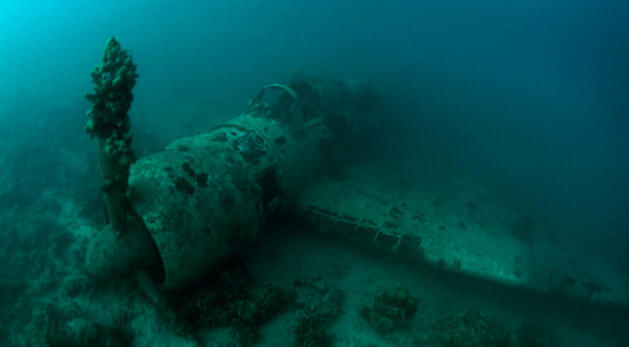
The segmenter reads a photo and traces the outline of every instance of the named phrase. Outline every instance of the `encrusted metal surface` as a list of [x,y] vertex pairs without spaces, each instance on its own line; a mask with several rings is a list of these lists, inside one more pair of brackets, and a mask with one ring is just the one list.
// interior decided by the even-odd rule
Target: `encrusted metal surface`
[[364,89],[354,91],[354,84],[303,78],[292,83],[296,88],[278,84],[268,85],[264,90],[278,90],[282,93],[271,104],[265,101],[263,92],[254,99],[245,113],[205,134],[180,139],[167,146],[164,150],[138,160],[131,168],[129,182],[129,201],[134,211],[139,215],[158,250],[165,276],[163,285],[167,288],[177,288],[185,286],[209,271],[224,258],[256,238],[259,229],[268,215],[281,206],[293,204],[325,161],[326,149],[331,148],[341,135],[346,139],[349,135],[338,131],[349,124],[355,124],[364,114]]
[[[383,184],[389,179],[386,174],[379,174],[376,168],[359,166],[349,169],[344,179],[326,178],[311,186],[301,199],[301,204],[304,215],[318,231],[368,247],[395,255],[413,259],[436,270],[456,273],[504,285],[562,296],[571,300],[583,300],[629,306],[628,278],[611,268],[596,267],[598,259],[588,259],[588,255],[578,264],[572,260],[576,251],[564,249],[549,249],[531,243],[518,237],[517,228],[523,217],[501,205],[488,202],[484,205],[460,203],[447,203],[429,193]],[[470,208],[487,212],[484,216],[481,211],[469,212]],[[459,196],[470,193],[458,192]]]

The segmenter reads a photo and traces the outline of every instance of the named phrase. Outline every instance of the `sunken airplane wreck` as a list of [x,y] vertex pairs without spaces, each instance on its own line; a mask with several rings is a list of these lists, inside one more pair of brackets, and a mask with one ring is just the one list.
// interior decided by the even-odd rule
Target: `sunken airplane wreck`
[[[333,176],[317,177],[317,170],[332,161],[341,162],[372,133],[382,112],[374,92],[357,83],[297,75],[290,84],[270,84],[263,88],[242,114],[204,134],[178,139],[159,152],[137,159],[133,157],[128,115],[136,77],[135,64],[114,38],[107,42],[102,64],[92,74],[96,89],[87,96],[92,105],[86,130],[98,140],[102,183],[110,224],[91,241],[86,258],[87,269],[97,280],[146,270],[155,282],[170,291],[189,286],[231,254],[257,239],[261,227],[272,213],[281,209],[295,211],[321,232],[390,254],[411,259],[438,271],[454,273],[506,286],[626,307],[629,297],[616,277],[599,273],[599,278],[580,277],[569,268],[557,269],[551,255],[535,254],[517,233],[502,232],[497,225],[471,226],[441,212],[436,201],[428,206],[415,194],[402,194],[380,184],[367,163],[354,165],[346,170],[352,179],[336,180]],[[513,227],[522,236],[529,226],[527,220],[514,217]],[[446,227],[460,232],[445,232]]]

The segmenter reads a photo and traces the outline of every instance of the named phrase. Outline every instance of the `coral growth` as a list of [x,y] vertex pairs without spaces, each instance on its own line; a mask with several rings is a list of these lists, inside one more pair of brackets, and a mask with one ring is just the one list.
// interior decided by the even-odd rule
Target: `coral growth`
[[333,340],[328,331],[331,319],[324,314],[308,308],[300,312],[297,317],[297,325],[294,330],[295,340],[294,345],[297,347],[317,346],[324,347],[332,346]]
[[321,276],[316,276],[308,280],[297,279],[294,283],[296,293],[295,300],[299,307],[297,313],[296,318],[297,324],[294,331],[295,345],[299,347],[314,346],[332,346],[333,340],[328,331],[334,321],[342,312],[342,306],[346,296],[339,290],[332,287],[323,280]]
[[374,298],[371,306],[366,306],[361,310],[361,314],[370,325],[374,329],[379,333],[384,334],[409,327],[410,323],[414,317],[418,306],[418,300],[412,296],[407,288],[400,286],[396,288],[390,288],[381,293]]
[[438,339],[444,347],[466,346],[467,347],[489,347],[510,346],[510,336],[499,323],[493,320],[476,310],[469,309],[450,317],[443,319],[436,323],[433,329],[436,334]]
[[535,323],[531,324],[523,324],[513,335],[513,347],[554,347],[558,345],[550,331],[548,331],[546,327],[540,324]]
[[106,347],[130,347],[133,343],[133,334],[125,327],[128,325],[127,318],[122,318],[118,320],[112,325],[108,325],[86,320],[77,316],[72,316],[67,309],[50,305],[46,310],[46,314],[39,318],[42,326],[42,330],[44,345],[51,347],[78,347],[83,346]]
[[238,346],[249,346],[253,345],[261,340],[260,328],[269,321],[289,308],[292,299],[289,291],[268,284],[262,285],[255,284],[245,268],[239,264],[231,263],[222,271],[206,279],[202,284],[184,292],[173,293],[169,301],[173,312],[174,327],[181,335],[195,336],[201,328],[229,327],[233,339]]
[[107,41],[101,65],[95,68],[91,74],[94,85],[94,91],[85,95],[92,106],[87,112],[89,119],[85,128],[91,137],[97,136],[99,143],[99,159],[103,180],[102,189],[105,194],[109,218],[116,232],[124,231],[126,226],[126,200],[125,196],[128,182],[129,168],[134,156],[131,147],[130,121],[127,113],[131,106],[133,98],[132,90],[135,85],[135,81],[138,76],[131,56],[127,51],[122,49],[118,41],[112,37]]
[[136,66],[133,62],[130,54],[121,48],[120,43],[113,37],[108,40],[106,44],[101,66],[95,67],[91,74],[94,85],[94,92],[86,94],[86,98],[92,103],[92,108],[87,112],[89,119],[85,130],[93,137],[106,138],[111,150],[117,147],[128,147],[126,140],[130,140],[130,125],[127,113],[133,100],[132,90],[135,85],[135,81],[138,76],[136,72]]

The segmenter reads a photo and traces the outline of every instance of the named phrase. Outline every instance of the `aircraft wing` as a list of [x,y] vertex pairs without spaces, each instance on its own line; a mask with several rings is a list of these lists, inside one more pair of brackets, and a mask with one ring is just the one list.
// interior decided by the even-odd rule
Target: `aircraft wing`
[[347,170],[348,177],[341,178],[327,178],[311,186],[301,199],[301,208],[306,219],[319,231],[380,252],[411,259],[438,272],[455,273],[512,287],[559,295],[572,300],[584,300],[629,306],[629,280],[611,266],[602,266],[598,259],[588,259],[582,252],[567,245],[549,245],[543,242],[536,243],[532,233],[532,222],[529,218],[511,210],[497,198],[477,184],[457,179],[458,184],[431,183],[424,186],[412,184],[388,174],[378,174],[378,168],[354,167]]

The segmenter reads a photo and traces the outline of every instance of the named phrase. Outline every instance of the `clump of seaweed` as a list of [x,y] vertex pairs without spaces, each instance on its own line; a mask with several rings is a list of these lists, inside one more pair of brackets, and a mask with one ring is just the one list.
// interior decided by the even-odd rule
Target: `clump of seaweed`
[[249,296],[247,301],[241,301],[235,304],[232,308],[236,314],[231,317],[234,324],[232,327],[232,333],[236,340],[243,346],[252,345],[261,339],[260,328],[278,315],[287,310],[290,301],[289,298],[290,294],[280,288],[268,284],[260,286],[256,286],[249,291]]
[[332,346],[333,340],[328,331],[330,323],[330,318],[314,309],[308,308],[301,311],[300,312],[297,317],[297,325],[294,331],[296,347],[311,347],[316,346],[325,347]]
[[407,288],[400,286],[396,288],[390,288],[375,296],[371,305],[362,308],[361,314],[373,329],[382,334],[390,333],[394,331],[408,328],[415,315],[419,300],[412,296]]
[[465,346],[470,347],[493,347],[510,346],[511,341],[510,336],[498,322],[491,319],[477,310],[469,309],[461,312],[453,316],[445,318],[439,321],[434,325],[433,329],[439,342],[445,347]]
[[316,276],[308,280],[297,279],[294,283],[295,291],[295,301],[298,307],[296,318],[297,324],[294,331],[295,342],[295,346],[299,347],[318,346],[332,346],[333,340],[328,331],[334,321],[342,312],[342,306],[346,296],[339,290],[330,286],[323,280],[321,276]]
[[116,326],[107,326],[95,323],[90,323],[82,326],[75,331],[61,330],[52,330],[47,332],[46,339],[48,346],[53,347],[80,347],[84,346],[103,347],[121,347],[132,346],[133,336],[130,332],[122,327]]
[[292,292],[269,284],[257,285],[243,266],[236,263],[230,263],[223,270],[207,278],[202,284],[187,291],[173,294],[169,300],[173,315],[175,329],[179,334],[187,336],[194,336],[201,328],[229,327],[233,339],[238,346],[251,346],[261,340],[260,328],[269,321],[289,308],[292,301]]
[[[132,347],[134,336],[126,327],[128,325],[127,319],[123,317],[115,321],[111,324],[104,324],[75,317],[68,311],[55,306],[49,306],[46,310],[45,317],[41,323],[43,328],[40,332],[43,336],[44,345],[51,347],[80,347],[84,346],[105,347]],[[34,336],[35,340],[39,337]]]
[[551,332],[546,327],[538,323],[524,323],[513,335],[513,347],[552,347],[559,346]]

